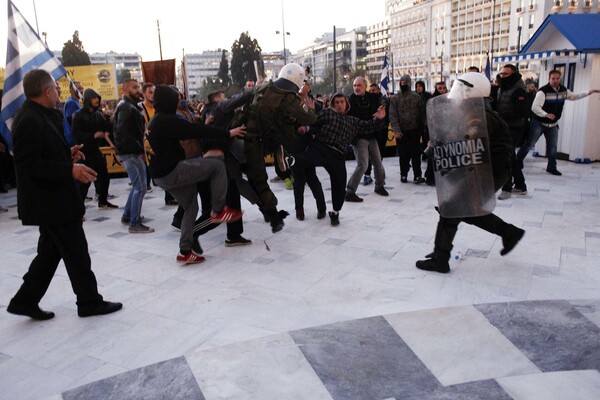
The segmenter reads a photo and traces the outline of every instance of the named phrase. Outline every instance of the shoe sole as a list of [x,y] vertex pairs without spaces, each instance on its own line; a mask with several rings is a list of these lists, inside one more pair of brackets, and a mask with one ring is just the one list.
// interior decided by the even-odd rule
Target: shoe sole
[[183,265],[187,265],[203,263],[206,260],[204,259],[206,258],[202,257],[197,259],[191,260],[182,261],[184,260],[177,260],[177,262]]
[[243,243],[237,242],[231,243],[225,242],[225,247],[234,247],[247,246],[252,244],[252,242],[250,240],[249,242],[245,242]]
[[221,223],[225,223],[234,222],[239,220],[243,217],[242,216],[241,214],[236,216],[234,212],[227,212],[220,218],[215,218],[211,217],[211,222],[220,224]]

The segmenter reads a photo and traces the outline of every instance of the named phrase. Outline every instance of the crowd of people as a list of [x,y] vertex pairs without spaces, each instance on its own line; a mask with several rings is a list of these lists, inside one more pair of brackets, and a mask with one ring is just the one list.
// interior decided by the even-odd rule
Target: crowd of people
[[[132,78],[123,81],[123,96],[112,110],[95,91],[74,81],[62,114],[57,108],[59,97],[55,80],[44,70],[29,71],[24,80],[26,102],[16,115],[13,127],[14,161],[0,142],[1,189],[6,190],[4,184],[17,187],[18,214],[23,224],[40,226],[38,252],[24,278],[24,283],[9,304],[7,311],[37,319],[50,319],[55,315],[38,307],[60,260],[64,260],[76,297],[80,317],[117,312],[123,304],[103,300],[97,289],[82,223],[90,185],[94,182],[98,209],[121,212],[121,220],[131,234],[151,234],[155,229],[144,224],[143,200],[153,184],[165,190],[165,204],[178,206],[171,225],[181,231],[176,261],[186,265],[205,261],[199,239],[202,234],[226,222],[227,226],[226,246],[250,245],[252,241],[243,237],[241,197],[259,208],[274,234],[283,229],[288,212],[282,209],[269,184],[264,155],[274,153],[276,170],[294,193],[295,218],[305,220],[304,189],[308,185],[316,202],[317,219],[329,218],[331,226],[340,226],[340,213],[344,202],[364,202],[357,194],[358,185],[374,184],[374,194],[390,196],[385,187],[386,172],[382,162],[390,127],[396,142],[401,183],[407,183],[410,170],[414,184],[436,185],[435,178],[442,179],[435,162],[435,140],[429,140],[428,114],[437,111],[426,104],[447,92],[446,82],[437,82],[434,93],[427,93],[425,82],[417,81],[413,87],[410,75],[401,76],[399,93],[384,95],[364,77],[356,77],[350,97],[338,92],[330,96],[313,96],[304,68],[296,64],[287,64],[276,79],[262,83],[248,80],[242,92],[227,99],[221,90],[208,95],[208,99],[192,108],[176,86],[141,83]],[[527,88],[515,65],[502,66],[496,91],[477,69],[458,78],[447,98],[476,98],[485,100],[494,190],[502,189],[499,199],[527,192],[521,163],[542,133],[547,137],[548,173],[560,175],[556,167],[557,124],[566,100],[575,100],[600,91],[573,94],[560,84],[560,71],[550,71],[549,83],[538,90]],[[458,224],[465,221],[502,237],[502,255],[509,253],[523,237],[524,231],[490,213],[484,216],[446,217],[441,212],[433,252],[415,265],[420,269],[445,273],[450,271],[448,261]],[[131,188],[124,205],[113,205],[106,162],[99,148],[103,145],[111,146],[126,170]],[[332,206],[328,213],[323,190],[315,169],[322,166],[330,177]],[[350,148],[357,162],[348,179],[346,160]],[[424,174],[421,167],[422,160],[428,160]]]

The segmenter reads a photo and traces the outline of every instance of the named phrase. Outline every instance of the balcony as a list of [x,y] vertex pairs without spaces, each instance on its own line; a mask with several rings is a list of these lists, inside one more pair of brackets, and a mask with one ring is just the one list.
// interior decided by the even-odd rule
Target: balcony
[[520,7],[516,9],[516,13],[519,14],[523,13],[524,10],[522,10],[524,9]]

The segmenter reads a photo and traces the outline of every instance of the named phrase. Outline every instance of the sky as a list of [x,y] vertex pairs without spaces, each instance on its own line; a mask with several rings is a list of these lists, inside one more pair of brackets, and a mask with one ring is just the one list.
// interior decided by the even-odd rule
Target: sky
[[[99,1],[79,0],[13,0],[13,2],[32,26],[36,30],[35,6],[40,35],[43,39],[42,32],[47,32],[47,44],[51,50],[62,50],[64,43],[72,38],[76,29],[87,53],[115,51],[140,54],[144,61],[160,60],[160,50],[158,42],[157,20],[159,20],[163,59],[182,58],[182,53],[194,53],[222,48],[230,50],[233,42],[245,31],[258,42],[264,52],[281,51],[283,47],[282,35],[277,35],[275,31],[286,31],[286,47],[293,53],[311,44],[313,40],[333,30],[333,26],[349,30],[361,26],[370,26],[385,19],[385,0],[262,0],[258,1],[240,0],[185,1],[181,0],[103,0]],[[0,7],[0,67],[6,66],[7,0]]]

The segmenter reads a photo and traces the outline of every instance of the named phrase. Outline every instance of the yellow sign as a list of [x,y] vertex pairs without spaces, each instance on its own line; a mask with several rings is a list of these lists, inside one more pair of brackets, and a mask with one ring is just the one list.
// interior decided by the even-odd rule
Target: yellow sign
[[[118,100],[118,95],[115,69],[113,64],[95,64],[97,65],[79,66],[75,66],[65,67],[71,80],[80,82],[83,86],[84,90],[89,88],[94,90],[100,95],[103,101]],[[57,81],[61,88],[61,102],[65,102],[70,96],[69,85],[66,77],[62,77]]]

